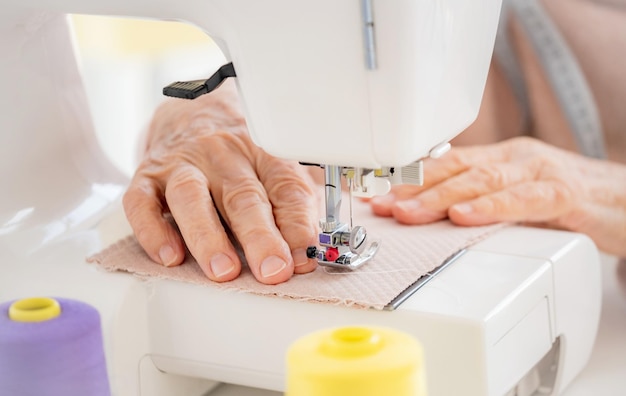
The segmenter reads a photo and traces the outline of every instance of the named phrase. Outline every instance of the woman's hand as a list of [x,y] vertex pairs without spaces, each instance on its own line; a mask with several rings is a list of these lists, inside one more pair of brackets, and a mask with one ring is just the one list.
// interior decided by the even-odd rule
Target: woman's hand
[[455,148],[440,159],[425,161],[425,185],[421,187],[409,186],[396,186],[389,195],[372,199],[371,204],[374,213],[381,216],[392,216],[398,221],[405,224],[423,224],[447,218],[459,225],[481,225],[504,221],[517,221],[570,230],[588,234],[603,251],[625,257],[626,253],[626,166],[606,161],[595,160],[562,150],[530,138],[515,138],[496,144],[481,146]]
[[[318,200],[308,173],[299,164],[271,157],[253,144],[248,135],[244,119],[238,107],[237,98],[232,86],[226,83],[216,91],[192,101],[178,100],[167,102],[158,109],[150,127],[145,156],[134,176],[123,200],[126,214],[140,244],[155,262],[168,266],[178,265],[183,261],[185,253],[182,237],[191,253],[207,276],[214,281],[228,281],[238,277],[242,264],[227,232],[228,228],[242,248],[250,268],[257,280],[268,285],[287,281],[292,274],[313,271],[317,262],[306,257],[306,247],[317,244],[317,214]],[[176,223],[178,230],[163,216],[170,212]]]

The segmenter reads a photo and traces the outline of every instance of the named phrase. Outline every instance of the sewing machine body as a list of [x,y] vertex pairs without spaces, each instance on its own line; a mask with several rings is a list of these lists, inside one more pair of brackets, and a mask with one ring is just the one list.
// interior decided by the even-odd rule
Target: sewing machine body
[[430,395],[529,395],[540,387],[546,395],[559,395],[586,363],[594,342],[600,305],[598,253],[587,237],[572,233],[516,227],[505,229],[472,247],[427,283],[394,311],[374,311],[266,297],[165,280],[144,281],[124,273],[107,273],[84,263],[84,257],[128,231],[119,209],[94,230],[76,233],[27,253],[14,250],[2,251],[2,261],[12,265],[0,280],[3,300],[35,295],[63,296],[83,300],[98,308],[102,316],[108,367],[114,395],[146,395],[154,396],[176,394],[202,395],[222,382],[280,391],[284,383],[284,355],[287,347],[297,338],[318,329],[352,324],[386,326],[406,331],[421,340],[425,351],[426,373]]
[[[285,347],[302,334],[325,327],[359,323],[390,326],[412,333],[425,344],[428,386],[430,395],[502,395],[517,385],[532,386],[534,378],[550,378],[542,366],[531,372],[543,356],[556,357],[556,394],[584,367],[593,343],[599,310],[598,266],[595,248],[583,235],[510,227],[472,248],[393,312],[368,311],[255,296],[161,280],[142,282],[126,274],[103,273],[83,260],[129,230],[108,218],[127,181],[104,158],[93,135],[85,97],[61,12],[135,15],[187,19],[201,26],[209,22],[217,31],[231,34],[235,42],[246,40],[233,31],[266,12],[256,3],[228,1],[152,2],[37,1],[27,0],[4,5],[0,21],[0,80],[0,150],[2,183],[0,259],[4,268],[0,283],[0,301],[35,295],[49,295],[80,299],[95,306],[101,312],[111,381],[115,395],[199,394],[211,388],[213,380],[281,390]],[[281,73],[274,71],[271,85],[260,86],[262,78],[247,78],[268,70],[253,59],[240,63],[240,91],[253,101],[245,104],[255,130],[275,130],[312,125],[316,142],[334,141],[341,153],[323,144],[314,161],[341,158],[356,165],[365,157],[378,164],[391,157],[405,161],[398,153],[370,151],[380,143],[368,126],[354,134],[366,133],[368,148],[359,147],[359,140],[336,138],[345,124],[329,122],[345,112],[361,120],[363,108],[378,104],[338,99],[344,108],[339,115],[334,98],[324,96],[334,112],[315,107],[324,118],[269,119],[265,93],[280,92]],[[454,75],[474,74],[464,59],[453,58],[449,70],[427,69],[443,78],[416,76],[414,80],[394,79],[397,84],[413,83],[424,97],[406,99],[421,130],[441,130],[406,151],[423,154],[471,121],[478,108],[487,65],[479,65],[476,78],[462,79],[471,89],[459,89]],[[348,80],[367,78],[370,90],[392,83],[351,69],[342,70],[340,61],[333,73],[321,73],[335,85],[335,72]],[[348,2],[312,2],[301,13],[316,17]],[[380,125],[380,130],[400,130],[384,109],[370,125]],[[310,143],[286,148],[300,160],[312,159]],[[271,141],[282,141],[282,136],[255,137],[263,146],[280,155],[280,148]],[[233,62],[261,54],[261,45],[248,56],[229,46]],[[454,101],[459,113],[442,115],[445,101]],[[307,77],[330,65],[321,61],[308,70]],[[456,48],[451,52],[473,57],[472,48]],[[312,96],[317,92],[313,83],[300,88]],[[238,25],[229,18],[236,11],[244,14]],[[280,20],[288,27],[309,19]],[[290,1],[275,1],[271,5],[289,8]],[[215,5],[214,14],[206,14],[205,5]],[[423,2],[395,2],[416,7]],[[355,157],[343,157],[348,146]],[[307,71],[289,67],[294,74]]]
[[[33,50],[42,45],[57,49],[56,39],[40,36],[40,31],[55,14],[73,13],[128,16],[185,21],[196,25],[211,36],[234,65],[248,125],[253,140],[272,155],[312,163],[377,168],[381,166],[403,166],[428,155],[432,149],[454,137],[474,120],[478,111],[486,78],[498,21],[501,0],[484,0],[479,13],[476,5],[460,0],[451,0],[434,2],[357,0],[352,1],[236,0],[134,1],[27,0],[10,2],[4,6],[0,26],[4,36],[2,50],[10,54]],[[15,84],[12,101],[31,101],[45,92],[48,84],[35,85],[36,79],[46,75],[48,70],[38,73],[33,68],[33,60],[26,57],[14,57],[3,62],[2,71],[10,74],[36,72],[34,81],[23,78],[6,79]],[[47,62],[67,62],[67,53],[48,54]],[[371,18],[366,17],[363,9],[367,3],[372,10]],[[369,25],[375,30],[372,34],[363,33]],[[25,91],[32,94],[25,99],[20,92]],[[56,69],[59,65],[46,65]]]
[[[183,20],[196,25],[211,36],[234,66],[236,81],[250,134],[254,142],[271,154],[308,163],[321,164],[338,176],[331,181],[326,173],[326,217],[321,220],[320,249],[310,253],[322,265],[358,267],[374,256],[378,245],[364,243],[366,232],[352,233],[338,217],[337,195],[341,171],[347,167],[359,176],[364,169],[370,177],[354,177],[349,180],[356,193],[371,195],[376,189],[380,195],[389,191],[389,179],[421,183],[421,177],[399,177],[415,173],[412,167],[407,173],[403,167],[428,156],[441,156],[450,146],[448,142],[474,120],[479,110],[499,18],[501,0],[484,0],[479,11],[472,3],[460,0],[417,2],[410,0],[385,1],[377,0],[344,1],[244,0],[129,1],[27,0],[7,3],[0,18],[1,50],[8,55],[0,65],[4,91],[0,93],[0,102],[11,116],[0,121],[1,130],[47,130],[45,138],[54,145],[67,136],[90,129],[88,118],[81,114],[87,110],[69,39],[63,32],[62,14],[67,13],[100,14]],[[23,163],[23,152],[34,152],[29,140],[23,149],[8,143],[5,148],[9,163]],[[43,176],[41,170],[30,169],[20,177],[44,186],[56,179]],[[340,233],[347,242],[362,237],[357,247],[341,243]],[[99,155],[96,148],[89,148],[94,155]],[[381,177],[371,177],[379,169]],[[16,190],[25,190],[17,183]]]
[[[594,247],[586,238],[569,234],[518,228],[504,231],[472,248],[393,312],[382,312],[275,299],[164,282],[153,285],[148,306],[152,361],[156,367],[167,373],[202,377],[267,389],[281,390],[283,386],[284,363],[282,353],[298,337],[320,328],[359,324],[390,326],[412,334],[424,343],[429,395],[504,395],[517,385],[526,390],[554,387],[557,395],[584,365],[594,338],[598,308],[599,292],[587,286],[598,279]],[[534,242],[534,248],[520,247],[516,240]],[[546,356],[544,364],[537,365]]]

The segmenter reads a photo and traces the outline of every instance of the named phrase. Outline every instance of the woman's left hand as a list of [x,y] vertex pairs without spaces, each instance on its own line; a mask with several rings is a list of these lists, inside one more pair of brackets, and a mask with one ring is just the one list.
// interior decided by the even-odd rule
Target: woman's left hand
[[504,221],[523,222],[584,233],[590,236],[601,250],[626,257],[626,166],[611,162],[592,159],[551,146],[535,139],[522,137],[491,145],[455,148],[440,159],[425,161],[425,185],[420,187],[404,185],[394,187],[389,195],[372,199],[371,204],[374,214],[381,216],[392,216],[402,224],[424,224],[447,218],[456,224],[469,226],[489,224]]

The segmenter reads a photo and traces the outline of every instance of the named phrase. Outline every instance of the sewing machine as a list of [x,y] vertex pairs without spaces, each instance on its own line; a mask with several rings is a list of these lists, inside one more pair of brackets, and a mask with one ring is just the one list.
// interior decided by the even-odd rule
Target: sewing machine
[[[95,139],[64,13],[124,15],[189,21],[210,33],[233,63],[253,139],[272,154],[323,165],[336,187],[342,174],[351,177],[356,190],[384,192],[388,185],[377,176],[392,176],[391,167],[413,166],[419,180],[419,158],[445,154],[449,140],[471,123],[478,111],[499,14],[499,0],[489,0],[480,6],[462,1],[392,1],[196,0],[172,2],[136,1],[21,0],[5,4],[0,19],[0,123],[3,193],[0,207],[2,271],[0,301],[35,295],[65,296],[95,305],[101,313],[112,388],[115,395],[204,394],[222,382],[280,391],[283,387],[285,348],[299,336],[321,328],[351,324],[383,325],[406,331],[424,343],[429,395],[509,395],[560,394],[585,365],[594,341],[600,308],[599,269],[596,249],[587,237],[571,233],[518,227],[507,228],[459,255],[390,312],[359,310],[227,292],[169,281],[142,282],[126,274],[104,273],[84,263],[85,257],[130,232],[120,216],[118,199],[127,182],[102,155]],[[335,221],[337,199],[327,194],[327,224]],[[302,144],[303,136],[315,139],[313,144]],[[340,224],[329,225],[331,235]]]

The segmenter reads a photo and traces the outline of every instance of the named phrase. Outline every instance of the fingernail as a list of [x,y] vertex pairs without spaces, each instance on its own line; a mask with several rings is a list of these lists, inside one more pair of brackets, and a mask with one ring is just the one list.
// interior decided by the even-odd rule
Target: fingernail
[[308,264],[309,259],[306,252],[306,249],[295,249],[290,253],[292,253],[292,257],[294,262],[294,266],[297,267]]
[[406,200],[404,201],[400,201],[395,203],[396,207],[405,212],[410,212],[418,210],[421,206],[421,202],[414,200]]
[[371,199],[371,203],[375,205],[383,206],[387,206],[393,204],[395,198],[391,195],[385,195],[383,196],[376,196]]
[[159,257],[161,260],[163,265],[167,267],[169,267],[175,264],[177,260],[177,256],[173,248],[169,245],[164,245],[160,248],[159,253]]
[[262,276],[266,278],[271,277],[281,272],[287,265],[285,261],[280,258],[276,256],[267,257],[262,263],[260,271]]
[[473,208],[471,204],[463,203],[461,204],[459,204],[453,205],[452,209],[461,214],[468,214],[472,212],[473,212]]
[[233,261],[226,255],[221,253],[214,256],[213,257],[210,262],[210,266],[214,276],[217,278],[221,278],[231,272],[235,268]]

